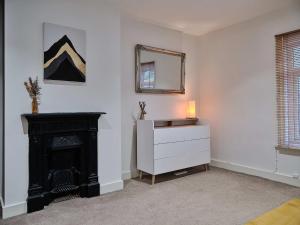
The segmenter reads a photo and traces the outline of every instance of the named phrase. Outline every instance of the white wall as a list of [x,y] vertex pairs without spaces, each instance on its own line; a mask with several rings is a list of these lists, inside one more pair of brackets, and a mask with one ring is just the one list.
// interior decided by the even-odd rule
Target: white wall
[[83,85],[58,85],[41,83],[42,89],[40,112],[69,112],[92,111],[103,111],[108,113],[99,121],[98,152],[98,169],[101,188],[101,192],[109,191],[122,188],[121,173],[121,116],[120,55],[120,13],[114,9],[100,1],[39,0],[6,0],[6,55],[5,86],[6,106],[5,110],[6,116],[5,125],[6,129],[5,142],[5,205],[7,209],[15,205],[19,207],[17,214],[25,210],[20,204],[25,203],[27,197],[28,179],[28,136],[24,134],[20,115],[31,111],[30,100],[24,88],[23,83],[29,76],[38,76],[41,82],[43,79],[43,37],[42,26],[43,22],[47,22],[69,26],[85,30],[87,35],[87,82]]
[[4,115],[3,117],[4,111],[4,105],[3,107],[4,99],[3,93],[4,87],[4,47],[3,43],[4,37],[4,26],[3,28],[4,22],[4,1],[2,0],[0,2],[0,50],[1,48],[0,57],[0,199],[3,200],[3,187],[4,183],[3,178],[4,178],[3,173],[3,169],[4,163],[3,158],[4,160],[3,135],[3,130],[4,130],[3,126],[4,120],[3,121]]
[[274,35],[285,32],[300,29],[300,6],[297,4],[285,9],[236,25],[199,37],[199,75],[200,116],[208,119],[212,127],[212,156],[220,165],[227,166],[233,165],[252,168],[258,171],[262,171],[290,176],[294,174],[300,174],[300,154],[293,155],[289,154],[276,154],[275,147],[277,142],[276,107],[275,53],[275,42]]
[[[135,121],[139,115],[139,110],[138,101],[146,101],[146,119],[157,119],[170,118],[185,117],[186,113],[185,108],[187,99],[196,99],[197,95],[196,78],[197,80],[196,60],[197,48],[197,38],[183,34],[180,32],[137,21],[127,16],[123,16],[121,19],[121,61],[122,105],[122,163],[123,177],[128,178],[136,173],[136,142]],[[135,93],[135,81],[134,58],[134,48],[136,44],[142,44],[186,53],[186,95],[176,94],[167,95],[155,94],[139,94]]]

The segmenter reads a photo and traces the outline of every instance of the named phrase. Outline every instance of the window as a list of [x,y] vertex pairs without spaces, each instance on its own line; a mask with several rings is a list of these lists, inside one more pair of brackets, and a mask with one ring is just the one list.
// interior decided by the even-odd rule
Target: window
[[141,69],[140,86],[142,88],[155,88],[155,62],[153,61],[151,62],[147,62],[141,63]]
[[276,38],[276,70],[277,92],[277,107],[278,129],[278,148],[300,149],[300,30],[275,36]]

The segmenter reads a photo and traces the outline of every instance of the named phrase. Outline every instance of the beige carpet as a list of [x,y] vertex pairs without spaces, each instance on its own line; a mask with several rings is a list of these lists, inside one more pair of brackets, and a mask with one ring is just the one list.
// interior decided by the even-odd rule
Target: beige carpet
[[169,177],[163,176],[159,177],[157,185],[151,186],[147,183],[149,181],[147,177],[141,182],[137,180],[131,180],[127,182],[123,191],[113,193],[94,198],[86,199],[80,198],[52,204],[44,210],[30,214],[20,216],[6,220],[0,221],[0,224],[11,225],[239,225],[269,210],[294,197],[300,197],[300,189],[286,185],[254,177],[231,172],[219,169],[212,168],[210,171],[198,173],[174,179],[165,179]]

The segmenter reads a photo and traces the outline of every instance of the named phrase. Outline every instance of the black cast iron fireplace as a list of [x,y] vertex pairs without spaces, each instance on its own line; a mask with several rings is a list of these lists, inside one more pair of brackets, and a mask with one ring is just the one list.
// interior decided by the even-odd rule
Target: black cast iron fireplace
[[42,209],[55,199],[64,196],[77,194],[81,197],[90,197],[97,196],[100,194],[97,170],[97,143],[98,121],[103,112],[95,113],[56,113],[26,114],[22,115],[27,119],[28,123],[29,147],[29,182],[27,204],[27,210],[29,213]]

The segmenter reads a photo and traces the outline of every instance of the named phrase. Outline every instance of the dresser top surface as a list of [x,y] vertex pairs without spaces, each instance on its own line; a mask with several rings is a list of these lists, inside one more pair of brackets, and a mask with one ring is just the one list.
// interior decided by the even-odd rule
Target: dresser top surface
[[153,121],[158,122],[167,122],[172,121],[176,122],[181,121],[197,121],[200,119],[196,118],[171,118],[169,119],[158,119]]
[[199,121],[198,118],[177,118],[175,119],[170,119],[158,120],[154,120],[154,127],[157,128],[171,127],[184,126],[192,126],[197,125],[198,121]]
[[159,126],[155,127],[154,126],[155,130],[160,129],[165,129],[180,128],[187,128],[200,127],[204,125],[194,124],[196,125],[180,125],[166,126]]

